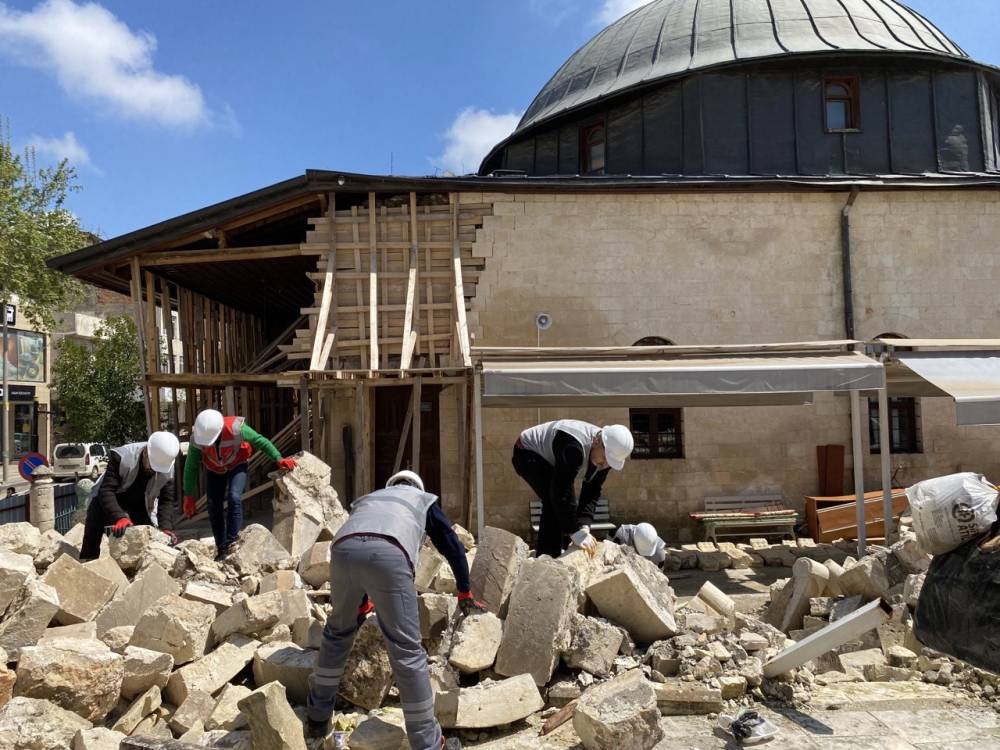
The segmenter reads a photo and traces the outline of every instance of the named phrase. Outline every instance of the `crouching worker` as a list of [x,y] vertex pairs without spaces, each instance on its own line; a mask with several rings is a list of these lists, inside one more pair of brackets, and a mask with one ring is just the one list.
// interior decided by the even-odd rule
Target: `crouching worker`
[[102,536],[107,526],[116,537],[122,536],[126,528],[135,525],[154,525],[169,537],[172,545],[177,543],[177,537],[173,530],[178,514],[174,478],[174,463],[179,451],[179,441],[172,433],[158,432],[152,434],[147,442],[133,443],[110,450],[107,469],[92,489],[85,524],[80,560],[91,560],[99,557]]
[[354,501],[349,518],[337,534],[331,550],[330,579],[333,611],[327,619],[308,701],[307,732],[310,737],[326,736],[341,678],[360,623],[358,604],[367,596],[374,605],[400,695],[408,739],[412,750],[432,750],[461,748],[457,738],[444,743],[440,726],[434,716],[434,699],[430,683],[426,652],[422,646],[414,572],[425,534],[448,561],[456,578],[461,615],[485,612],[486,608],[472,597],[465,550],[433,494],[425,492],[421,478],[412,471],[403,471],[390,478],[386,487]]
[[643,522],[637,525],[621,525],[614,534],[613,541],[621,545],[630,546],[641,556],[649,560],[658,566],[662,565],[666,558],[666,544],[658,535],[656,529],[651,524]]

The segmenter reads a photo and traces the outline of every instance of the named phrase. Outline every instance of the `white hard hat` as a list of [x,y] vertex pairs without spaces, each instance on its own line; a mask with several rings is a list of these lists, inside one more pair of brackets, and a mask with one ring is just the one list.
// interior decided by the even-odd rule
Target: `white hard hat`
[[407,484],[415,487],[422,491],[425,490],[423,481],[417,473],[409,470],[403,470],[390,477],[386,484],[386,489],[401,484]]
[[634,443],[633,437],[629,429],[621,425],[604,426],[601,431],[602,442],[605,449],[606,459],[611,468],[620,471],[633,451]]
[[203,447],[208,447],[214,444],[223,430],[224,422],[224,417],[219,411],[212,409],[208,409],[200,412],[195,421],[192,431],[192,439],[196,446]]
[[646,557],[650,556],[655,552],[658,540],[658,535],[655,528],[651,524],[643,522],[637,525],[633,535],[633,544],[636,550],[641,556]]
[[160,431],[152,434],[149,438],[147,446],[150,467],[157,473],[172,473],[175,459],[181,447],[176,436],[168,432]]

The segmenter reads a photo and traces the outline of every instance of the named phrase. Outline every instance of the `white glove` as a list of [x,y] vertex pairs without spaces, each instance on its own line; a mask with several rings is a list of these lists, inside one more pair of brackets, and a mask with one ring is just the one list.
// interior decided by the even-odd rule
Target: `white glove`
[[570,537],[573,544],[586,552],[591,557],[596,556],[598,545],[597,541],[590,533],[589,526],[583,526]]

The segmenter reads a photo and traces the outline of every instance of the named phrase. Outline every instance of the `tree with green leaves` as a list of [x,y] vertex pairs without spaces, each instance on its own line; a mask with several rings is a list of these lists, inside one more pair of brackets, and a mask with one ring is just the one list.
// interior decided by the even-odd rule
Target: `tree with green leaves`
[[66,338],[58,345],[58,356],[53,367],[53,382],[60,411],[65,421],[63,432],[67,440],[78,442],[102,442],[115,446],[147,439],[142,386],[142,366],[136,326],[130,317],[110,317],[96,330],[93,347]]
[[20,299],[20,311],[40,329],[53,330],[56,314],[72,307],[80,296],[82,287],[75,279],[45,266],[48,259],[74,250],[88,244],[88,236],[82,231],[76,218],[65,206],[67,197],[77,189],[75,170],[65,160],[54,167],[44,168],[38,166],[32,148],[18,154],[12,146],[8,127],[0,120],[0,302],[16,294]]

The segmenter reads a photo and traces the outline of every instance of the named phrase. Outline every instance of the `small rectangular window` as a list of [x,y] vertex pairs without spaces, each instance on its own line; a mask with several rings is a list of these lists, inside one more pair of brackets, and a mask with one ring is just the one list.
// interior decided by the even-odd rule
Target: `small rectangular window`
[[[922,452],[920,429],[920,419],[917,399],[908,397],[889,398],[891,454],[913,454]],[[869,399],[869,434],[871,454],[880,454],[880,421],[879,404],[877,399]]]
[[581,128],[580,138],[581,152],[581,172],[585,175],[601,175],[605,174],[606,154],[605,122],[601,121]]
[[861,130],[860,115],[859,86],[858,77],[827,77],[824,82],[824,99],[826,126],[827,132],[847,132]]
[[630,426],[634,439],[634,449],[632,457],[636,459],[680,459],[684,457],[683,442],[683,422],[681,409],[630,409]]

